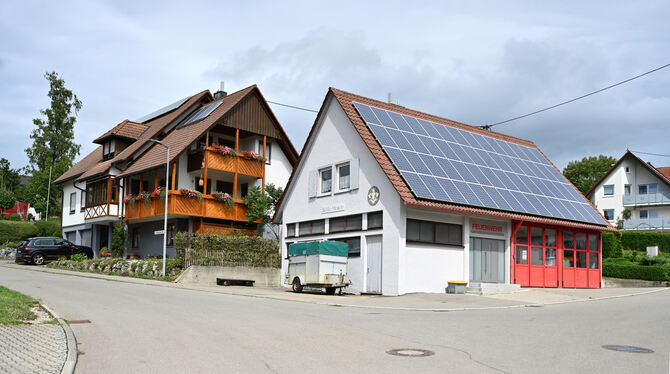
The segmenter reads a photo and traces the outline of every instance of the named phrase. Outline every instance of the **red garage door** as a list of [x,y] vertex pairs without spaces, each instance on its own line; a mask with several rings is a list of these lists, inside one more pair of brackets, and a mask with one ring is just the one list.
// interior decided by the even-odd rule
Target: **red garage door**
[[514,248],[512,252],[513,282],[525,287],[554,287],[577,288],[599,288],[601,279],[600,266],[600,237],[598,233],[581,232],[551,227],[545,227],[533,225],[520,225],[517,230],[512,241]]

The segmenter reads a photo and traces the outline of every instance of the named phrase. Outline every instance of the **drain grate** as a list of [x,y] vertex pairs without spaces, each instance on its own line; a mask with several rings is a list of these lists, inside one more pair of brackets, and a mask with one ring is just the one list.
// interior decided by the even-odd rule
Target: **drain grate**
[[624,345],[603,345],[602,348],[606,349],[620,352],[639,353],[654,353],[654,351],[650,349],[646,348]]
[[434,352],[429,350],[421,349],[405,348],[400,349],[395,349],[386,351],[387,354],[396,356],[409,357],[425,357],[434,355]]
[[92,322],[89,320],[71,320],[67,322],[69,323],[67,324],[88,324]]

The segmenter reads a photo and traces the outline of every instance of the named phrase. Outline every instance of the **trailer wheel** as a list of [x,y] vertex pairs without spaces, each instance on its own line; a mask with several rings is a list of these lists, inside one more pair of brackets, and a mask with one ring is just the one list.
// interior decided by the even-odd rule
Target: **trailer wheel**
[[326,294],[329,295],[334,295],[336,290],[336,288],[334,287],[326,287],[325,290],[326,290]]
[[299,278],[295,277],[292,284],[292,288],[293,292],[299,293],[302,292],[303,288],[303,287],[300,283],[300,282]]

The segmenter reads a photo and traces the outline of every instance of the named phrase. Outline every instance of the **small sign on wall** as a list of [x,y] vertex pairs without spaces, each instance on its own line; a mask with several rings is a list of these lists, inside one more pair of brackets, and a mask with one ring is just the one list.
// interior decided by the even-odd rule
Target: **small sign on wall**
[[342,204],[337,204],[324,207],[321,208],[321,213],[324,214],[335,212],[343,211],[345,210],[345,206],[342,202]]
[[478,233],[483,234],[500,236],[504,236],[504,228],[502,224],[480,221],[471,221],[471,233]]

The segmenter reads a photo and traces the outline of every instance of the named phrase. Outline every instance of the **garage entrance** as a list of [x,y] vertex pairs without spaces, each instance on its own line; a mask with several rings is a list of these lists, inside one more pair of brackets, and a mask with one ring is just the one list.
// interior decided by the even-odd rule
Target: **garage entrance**
[[495,283],[505,283],[505,259],[504,255],[505,251],[505,240],[500,240],[472,237],[470,237],[470,281],[474,282]]
[[512,260],[513,268],[513,283],[526,287],[599,288],[601,279],[600,266],[600,235],[596,233],[579,232],[570,230],[562,230],[558,228],[526,225],[521,225],[516,232],[513,242]]

